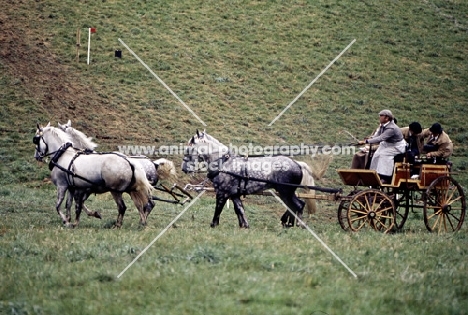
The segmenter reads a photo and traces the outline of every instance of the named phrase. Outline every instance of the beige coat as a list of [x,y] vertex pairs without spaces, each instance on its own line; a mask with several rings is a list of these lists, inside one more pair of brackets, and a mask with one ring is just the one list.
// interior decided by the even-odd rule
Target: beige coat
[[[453,152],[453,144],[451,140],[447,134],[443,131],[442,132],[438,138],[433,144],[439,145],[438,146],[438,150],[433,152],[430,152],[431,156],[447,158],[451,156]],[[429,141],[431,137],[431,133],[428,129],[424,129],[421,134],[424,138],[428,138],[428,142]]]

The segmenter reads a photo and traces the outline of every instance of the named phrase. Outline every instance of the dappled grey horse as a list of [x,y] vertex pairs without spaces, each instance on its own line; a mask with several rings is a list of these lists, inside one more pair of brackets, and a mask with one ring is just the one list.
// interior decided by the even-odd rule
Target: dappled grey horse
[[[305,203],[296,196],[295,191],[300,186],[314,186],[312,172],[306,163],[297,161],[285,156],[265,157],[245,157],[235,156],[230,153],[227,147],[211,136],[197,131],[197,134],[190,139],[187,146],[182,165],[182,170],[187,173],[201,171],[208,171],[207,177],[212,181],[216,194],[216,205],[211,227],[216,227],[219,223],[220,215],[228,198],[233,201],[235,212],[238,218],[239,227],[244,228],[249,227],[242,202],[240,196],[252,194],[271,188],[275,189],[279,196],[290,209],[301,219]],[[294,225],[294,217],[286,210],[281,219],[283,226],[288,227]]]
[[145,172],[140,164],[130,161],[126,156],[115,153],[95,153],[87,154],[73,148],[71,138],[60,129],[49,126],[43,127],[38,126],[32,142],[36,145],[35,158],[40,162],[46,157],[52,157],[49,166],[51,173],[51,180],[57,187],[57,198],[56,209],[65,224],[70,224],[70,220],[60,211],[60,207],[67,191],[72,188],[76,205],[76,219],[73,226],[78,226],[85,195],[91,193],[111,193],[118,207],[118,215],[115,227],[121,227],[126,209],[122,196],[124,192],[130,195],[140,214],[140,224],[145,225],[151,209],[144,208],[151,196],[152,187],[146,178]]
[[[132,161],[141,164],[145,172],[147,179],[154,188],[160,179],[175,179],[177,176],[174,164],[172,161],[162,158],[156,160],[152,160],[145,156],[142,155],[138,156],[129,156],[128,159]],[[71,139],[74,148],[92,153],[98,145],[92,141],[92,138],[87,136],[82,132],[71,125],[71,119],[65,124],[58,123],[58,127],[66,133]],[[73,192],[70,188],[66,204],[66,208],[67,218],[69,215],[73,196]],[[88,216],[93,216],[101,219],[99,212],[90,210],[83,204],[83,209]],[[150,199],[145,207],[151,210],[154,206],[154,202]],[[89,197],[89,194],[85,194],[83,202]]]

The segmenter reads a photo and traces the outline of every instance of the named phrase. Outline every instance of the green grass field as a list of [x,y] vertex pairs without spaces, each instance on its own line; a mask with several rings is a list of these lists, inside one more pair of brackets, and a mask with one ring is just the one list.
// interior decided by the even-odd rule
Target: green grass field
[[[336,220],[337,202],[320,201],[318,214],[306,217],[307,224],[358,276],[357,280],[305,229],[282,229],[279,218],[285,209],[272,197],[250,196],[244,201],[251,229],[239,230],[232,207],[223,211],[219,228],[209,228],[216,199],[209,193],[201,198],[122,275],[118,276],[185,207],[158,202],[145,229],[139,228],[137,211],[127,196],[128,209],[121,230],[111,229],[118,212],[109,194],[89,197],[88,207],[101,211],[103,220],[82,216],[79,228],[65,229],[54,209],[56,189],[47,180],[49,168],[34,161],[32,138],[37,123],[72,121],[73,125],[95,139],[102,151],[116,150],[123,145],[163,146],[184,144],[197,129],[205,129],[225,144],[248,145],[346,144],[353,141],[347,132],[362,139],[378,125],[377,113],[386,107],[393,111],[402,127],[417,119],[425,128],[439,121],[454,142],[454,176],[464,188],[468,186],[468,130],[466,126],[467,101],[468,3],[460,0],[394,1],[132,1],[1,1],[0,71],[0,314],[433,314],[468,314],[468,229],[466,223],[458,233],[437,235],[426,230],[421,211],[411,213],[403,232],[387,235],[368,230],[352,233],[343,231]],[[335,156],[319,186],[343,187],[335,169],[349,167],[352,156]],[[208,125],[204,126],[119,42],[119,38]],[[267,125],[355,39],[354,44],[271,126]],[[87,27],[98,28],[92,36],[91,65],[86,65]],[[76,62],[76,30],[81,29],[80,59]],[[200,180],[179,174],[179,185]],[[166,156],[179,166],[182,156]],[[122,50],[123,59],[113,57],[116,49]]]

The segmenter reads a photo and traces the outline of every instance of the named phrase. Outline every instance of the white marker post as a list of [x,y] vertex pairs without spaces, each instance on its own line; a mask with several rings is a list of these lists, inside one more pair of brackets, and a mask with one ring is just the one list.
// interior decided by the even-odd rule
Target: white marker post
[[91,37],[91,33],[95,33],[96,32],[96,28],[88,28],[88,45],[87,62],[88,66],[90,62],[90,45]]

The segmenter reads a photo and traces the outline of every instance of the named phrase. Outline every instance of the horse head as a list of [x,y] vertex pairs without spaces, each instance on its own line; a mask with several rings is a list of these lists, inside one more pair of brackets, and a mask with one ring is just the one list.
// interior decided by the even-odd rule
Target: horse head
[[228,147],[222,144],[217,140],[206,133],[205,131],[201,132],[197,130],[196,134],[191,137],[186,148],[182,165],[182,171],[186,173],[202,171],[207,171],[212,162],[217,161],[229,152]]
[[67,123],[62,125],[63,124],[58,123],[58,127],[62,130],[66,132],[67,129],[71,127],[71,119],[70,121],[69,119]]
[[44,158],[53,154],[64,144],[68,142],[72,143],[72,141],[68,135],[61,130],[57,128],[51,127],[49,122],[47,126],[43,127],[37,123],[37,128],[35,136],[33,138],[33,143],[36,145],[34,158],[39,161],[43,161]]

